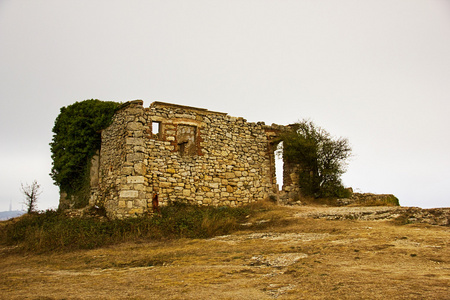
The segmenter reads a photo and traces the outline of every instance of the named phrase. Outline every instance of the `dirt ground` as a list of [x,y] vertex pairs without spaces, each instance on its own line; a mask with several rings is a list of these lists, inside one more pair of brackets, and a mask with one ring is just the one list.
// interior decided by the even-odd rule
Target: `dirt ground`
[[450,235],[450,227],[424,224],[397,225],[383,218],[332,218],[333,214],[337,216],[352,213],[367,216],[376,211],[378,216],[383,214],[383,208],[350,208],[304,207],[280,207],[248,223],[270,224],[259,230],[246,230],[246,223],[238,233],[205,240],[189,239],[128,243],[100,249],[40,255],[28,255],[8,254],[7,248],[0,251],[0,299],[450,299],[450,253],[448,246]]

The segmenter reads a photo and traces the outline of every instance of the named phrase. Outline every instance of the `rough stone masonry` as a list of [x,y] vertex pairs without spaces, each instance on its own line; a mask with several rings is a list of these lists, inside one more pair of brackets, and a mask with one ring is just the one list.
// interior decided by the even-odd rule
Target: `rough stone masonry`
[[[171,201],[184,201],[201,205],[228,206],[237,206],[261,200],[276,195],[278,190],[275,178],[275,151],[277,134],[287,127],[275,124],[268,126],[261,122],[251,123],[242,118],[231,117],[225,113],[215,112],[204,109],[159,102],[153,102],[149,108],[144,108],[142,99],[125,103],[115,114],[111,125],[102,132],[102,141],[99,157],[94,157],[91,175],[91,193],[90,204],[105,207],[108,216],[115,218],[131,217],[151,212],[153,194],[158,193],[160,204],[164,205]],[[284,186],[292,187],[292,179],[285,175]]]

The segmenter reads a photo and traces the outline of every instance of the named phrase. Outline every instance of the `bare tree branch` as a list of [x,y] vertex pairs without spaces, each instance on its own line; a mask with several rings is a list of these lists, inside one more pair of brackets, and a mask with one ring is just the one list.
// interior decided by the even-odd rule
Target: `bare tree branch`
[[41,191],[40,190],[40,186],[36,180],[34,180],[31,185],[21,183],[21,192],[25,195],[25,199],[23,203],[26,205],[27,209],[27,213],[30,213],[36,210],[38,197],[43,192]]

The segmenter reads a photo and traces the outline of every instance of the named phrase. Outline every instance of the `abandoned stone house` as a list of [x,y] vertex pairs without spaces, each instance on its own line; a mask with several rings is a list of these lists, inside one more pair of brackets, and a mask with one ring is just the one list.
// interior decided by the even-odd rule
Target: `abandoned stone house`
[[[125,103],[115,114],[111,125],[102,131],[101,149],[99,155],[93,158],[91,172],[91,192],[90,205],[104,206],[109,217],[122,218],[144,214],[152,210],[152,196],[158,193],[161,206],[170,201],[185,201],[201,205],[228,206],[237,206],[277,196],[278,192],[275,176],[275,141],[278,133],[287,127],[275,124],[268,126],[261,122],[251,123],[242,118],[231,117],[225,113],[215,112],[204,109],[158,102],[153,102],[149,108],[144,108],[141,99]],[[285,174],[283,184],[288,191],[292,185],[292,177]]]

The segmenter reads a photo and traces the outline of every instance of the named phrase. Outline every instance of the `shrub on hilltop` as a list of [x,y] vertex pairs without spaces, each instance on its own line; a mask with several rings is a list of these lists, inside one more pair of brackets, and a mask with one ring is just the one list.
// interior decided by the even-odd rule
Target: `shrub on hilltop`
[[107,127],[112,122],[112,117],[120,104],[116,102],[109,102],[91,99],[75,103],[66,107],[62,107],[53,127],[53,138],[50,144],[52,161],[52,169],[50,175],[58,187],[69,195],[77,195],[80,200],[75,206],[80,207],[87,205],[87,196],[82,193],[87,194],[89,182],[89,167],[90,161],[93,156],[100,147],[101,141],[101,130]]
[[351,156],[351,149],[348,140],[342,137],[336,138],[332,137],[329,133],[309,120],[304,120],[295,124],[291,125],[291,130],[286,132],[282,135],[280,140],[283,141],[283,154],[286,161],[297,166],[298,182],[303,196],[317,198],[344,197],[348,194],[341,181],[341,175],[345,172],[346,160]]

